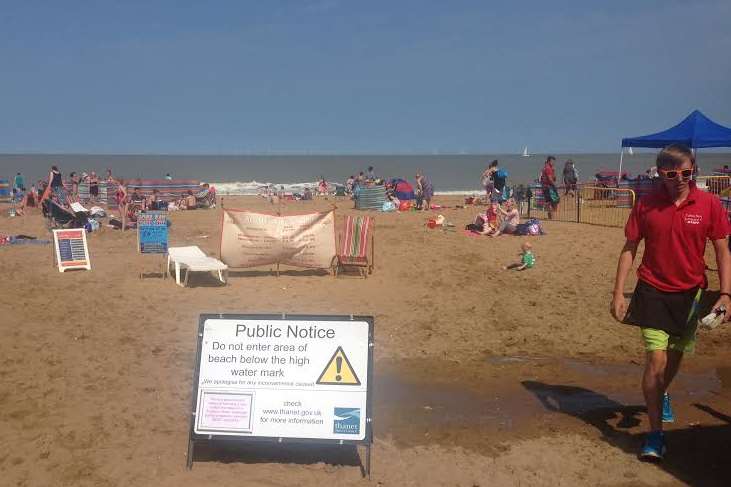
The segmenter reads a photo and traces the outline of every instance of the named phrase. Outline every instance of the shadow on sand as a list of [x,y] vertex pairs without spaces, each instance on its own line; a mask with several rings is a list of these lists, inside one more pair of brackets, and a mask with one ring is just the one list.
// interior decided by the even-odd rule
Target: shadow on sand
[[[327,270],[321,269],[283,269],[279,271],[279,276],[298,277],[326,276],[330,274]],[[229,271],[229,277],[265,277],[276,276],[277,272],[275,269],[269,269],[267,270],[235,270]]]
[[320,463],[336,466],[351,466],[358,467],[364,477],[366,473],[357,447],[352,445],[327,445],[307,443],[297,444],[293,443],[285,444],[258,442],[245,443],[233,441],[208,442],[198,440],[195,447],[193,469],[196,463],[205,462],[238,463],[254,464],[261,463],[285,463],[305,465]]
[[[712,426],[702,426],[668,430],[666,434],[668,453],[659,467],[671,474],[681,481],[694,486],[717,486],[728,485],[731,478],[731,417],[704,404],[693,404],[700,410],[728,424]],[[640,424],[639,414],[646,411],[644,406],[633,405],[629,406],[619,403],[600,393],[580,387],[563,385],[553,385],[535,381],[523,381],[522,385],[536,397],[547,410],[576,417],[595,427],[602,432],[605,441],[627,453],[637,454],[641,445],[643,433],[633,433],[627,430]]]

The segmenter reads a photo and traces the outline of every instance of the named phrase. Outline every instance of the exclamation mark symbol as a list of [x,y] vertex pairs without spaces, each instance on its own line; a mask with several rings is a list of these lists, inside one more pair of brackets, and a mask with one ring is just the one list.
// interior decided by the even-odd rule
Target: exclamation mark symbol
[[341,374],[340,376],[342,365],[342,357],[338,356],[337,358],[336,356],[336,369],[337,373],[336,378],[335,376],[337,382],[342,380]]

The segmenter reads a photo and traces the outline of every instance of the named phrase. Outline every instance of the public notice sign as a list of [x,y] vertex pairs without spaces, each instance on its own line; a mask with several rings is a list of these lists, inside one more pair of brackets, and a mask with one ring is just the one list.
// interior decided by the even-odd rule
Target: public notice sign
[[83,229],[77,229],[59,230],[53,230],[55,258],[59,271],[63,272],[70,269],[82,269],[91,270],[91,268],[86,237],[86,231]]
[[138,215],[137,223],[138,233],[138,252],[145,254],[167,254],[168,248],[168,237],[167,212],[163,211],[148,211]]
[[363,443],[371,443],[370,406],[373,322],[372,317],[355,316],[200,315],[190,450],[195,439],[217,437],[259,439]]

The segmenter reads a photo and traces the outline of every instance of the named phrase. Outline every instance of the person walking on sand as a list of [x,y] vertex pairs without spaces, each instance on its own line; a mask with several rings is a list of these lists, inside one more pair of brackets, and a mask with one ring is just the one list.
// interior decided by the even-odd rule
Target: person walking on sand
[[49,173],[47,186],[41,199],[41,203],[53,194],[61,205],[68,205],[68,196],[63,185],[62,174],[58,167],[56,165],[52,165]]
[[554,214],[557,210],[560,199],[555,185],[556,179],[554,166],[555,156],[548,156],[540,175],[540,184],[541,182],[544,198],[544,203],[547,208],[548,218],[552,219]]
[[431,201],[433,197],[433,187],[431,182],[428,177],[420,173],[416,173],[416,181],[417,191],[420,193],[424,203],[423,206],[423,210],[426,211],[431,209]]
[[496,159],[491,162],[487,168],[483,172],[481,176],[481,184],[485,190],[488,203],[493,199],[495,191],[494,175],[498,168],[498,160]]
[[568,159],[565,163],[563,171],[563,180],[565,188],[565,196],[569,195],[574,196],[577,189],[578,177],[578,172],[572,159]]
[[[695,158],[690,148],[674,143],[657,154],[657,167],[662,182],[653,193],[640,199],[631,212],[625,227],[626,242],[620,253],[610,310],[614,318],[622,322],[640,327],[646,353],[646,362],[642,379],[642,388],[646,403],[650,427],[639,455],[641,460],[660,461],[666,452],[662,423],[674,421],[668,389],[679,369],[683,355],[694,351],[698,310],[702,292],[707,286],[704,256],[707,239],[711,241],[715,252],[720,284],[720,293],[713,309],[725,308],[723,320],[728,320],[731,315],[731,255],[727,243],[729,228],[727,214],[716,195],[699,190],[691,179],[694,170]],[[624,295],[625,280],[634,260],[639,244],[644,238],[645,242],[642,261],[637,271],[638,281],[628,308]]]

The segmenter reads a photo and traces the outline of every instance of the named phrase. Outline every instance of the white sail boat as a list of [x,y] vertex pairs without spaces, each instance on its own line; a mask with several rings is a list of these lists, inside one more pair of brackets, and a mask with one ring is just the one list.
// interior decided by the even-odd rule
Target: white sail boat
[[529,157],[531,156],[528,152],[527,146],[525,146],[522,155],[522,157]]
[[628,147],[628,153],[629,155],[633,155],[633,151],[632,147]]

